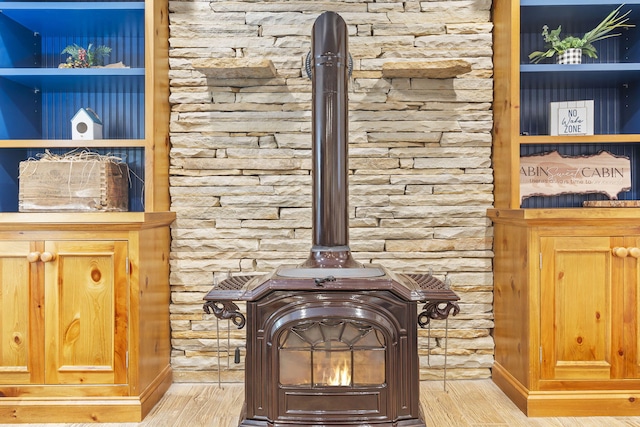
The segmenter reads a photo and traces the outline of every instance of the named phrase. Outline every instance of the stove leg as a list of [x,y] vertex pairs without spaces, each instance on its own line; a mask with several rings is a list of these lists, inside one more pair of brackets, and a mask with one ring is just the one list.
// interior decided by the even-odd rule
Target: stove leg
[[218,388],[222,389],[221,384],[221,368],[220,359],[221,355],[220,346],[220,336],[219,319],[216,318],[216,327],[217,349],[217,359],[218,381]]
[[429,323],[428,326],[428,344],[427,363],[430,368],[431,366],[430,361],[431,349],[430,345],[431,341],[431,323]]
[[447,392],[447,365],[448,343],[448,316],[445,320],[445,335],[444,356],[444,362],[443,383],[443,387],[445,392]]

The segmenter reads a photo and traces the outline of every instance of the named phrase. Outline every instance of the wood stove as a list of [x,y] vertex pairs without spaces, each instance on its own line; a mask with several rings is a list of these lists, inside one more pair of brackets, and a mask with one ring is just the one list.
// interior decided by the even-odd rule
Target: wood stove
[[[392,426],[425,426],[419,403],[419,367],[417,345],[417,326],[426,327],[431,319],[442,319],[459,311],[455,301],[459,298],[439,280],[429,275],[417,274],[395,274],[379,265],[363,266],[363,277],[353,277],[353,271],[346,277],[339,272],[316,269],[316,278],[290,277],[299,268],[283,266],[267,276],[235,276],[222,282],[206,295],[205,310],[222,319],[230,319],[240,328],[247,326],[247,347],[245,367],[245,402],[239,426],[356,426],[369,425]],[[246,301],[247,317],[241,313],[234,301]],[[418,303],[425,303],[418,314]]]
[[[446,287],[442,281],[426,274],[397,274],[380,265],[359,263],[354,260],[348,245],[347,175],[347,83],[349,62],[346,25],[338,13],[326,12],[316,20],[312,33],[312,49],[308,66],[313,85],[313,243],[308,260],[299,265],[282,266],[266,276],[233,276],[215,286],[205,297],[204,310],[220,319],[229,319],[240,328],[247,326],[245,377],[245,402],[238,426],[282,427],[299,426],[425,426],[419,402],[419,367],[417,343],[417,326],[426,327],[432,319],[442,319],[458,313],[457,295]],[[236,301],[246,301],[246,316],[239,311]],[[418,303],[425,304],[419,314]]]

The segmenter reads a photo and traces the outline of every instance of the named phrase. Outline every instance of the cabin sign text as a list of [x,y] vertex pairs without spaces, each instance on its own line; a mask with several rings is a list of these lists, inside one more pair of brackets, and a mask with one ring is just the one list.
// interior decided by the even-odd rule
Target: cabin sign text
[[532,196],[552,196],[562,194],[577,194],[600,193],[606,194],[610,199],[616,199],[619,192],[631,190],[631,177],[630,160],[625,157],[617,157],[605,151],[593,156],[563,157],[556,151],[540,155],[520,157],[520,187],[521,199]]

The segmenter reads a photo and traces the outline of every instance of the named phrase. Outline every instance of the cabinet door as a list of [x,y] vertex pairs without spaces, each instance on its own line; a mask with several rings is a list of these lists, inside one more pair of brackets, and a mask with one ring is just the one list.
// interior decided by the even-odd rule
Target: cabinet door
[[616,240],[609,237],[541,237],[540,307],[541,315],[541,378],[561,380],[604,380],[622,376],[618,352],[623,345],[622,315],[623,311],[622,292],[624,273],[624,259],[614,257],[611,250]]
[[120,384],[126,382],[128,281],[127,272],[127,241],[47,241],[42,256],[45,267],[45,333],[45,381],[49,384]]
[[29,261],[29,254],[36,255],[39,249],[36,244],[25,241],[0,241],[0,384],[19,384],[42,383],[44,378],[42,337],[44,333],[43,324],[43,299],[41,283],[42,268],[36,256]]
[[625,263],[624,304],[625,309],[624,322],[624,340],[625,370],[624,374],[625,378],[640,378],[640,331],[639,327],[640,315],[640,291],[638,288],[640,284],[640,236],[631,236],[625,238],[625,244],[628,250],[629,255],[625,257]]

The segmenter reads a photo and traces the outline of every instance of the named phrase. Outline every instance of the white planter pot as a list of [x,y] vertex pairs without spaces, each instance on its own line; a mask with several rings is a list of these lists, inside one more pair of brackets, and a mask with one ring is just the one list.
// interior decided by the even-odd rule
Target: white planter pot
[[582,49],[578,48],[570,48],[565,51],[561,54],[557,54],[557,64],[581,64],[582,60]]

